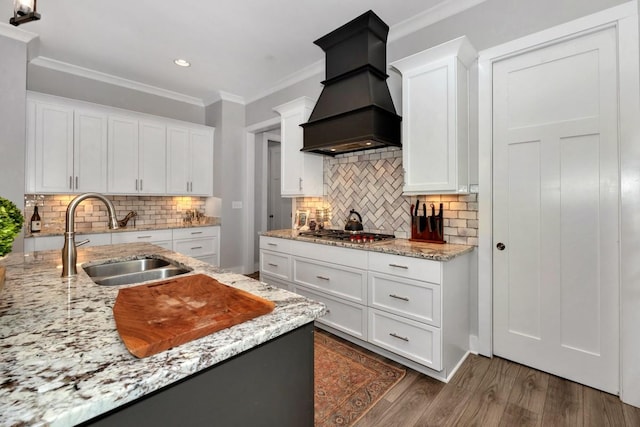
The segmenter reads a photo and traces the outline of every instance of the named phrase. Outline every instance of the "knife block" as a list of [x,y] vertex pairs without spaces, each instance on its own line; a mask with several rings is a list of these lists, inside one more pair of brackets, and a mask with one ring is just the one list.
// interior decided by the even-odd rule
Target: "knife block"
[[426,217],[422,216],[412,216],[411,225],[411,236],[410,241],[431,243],[442,244],[446,243],[443,232],[443,221],[441,216],[430,216]]

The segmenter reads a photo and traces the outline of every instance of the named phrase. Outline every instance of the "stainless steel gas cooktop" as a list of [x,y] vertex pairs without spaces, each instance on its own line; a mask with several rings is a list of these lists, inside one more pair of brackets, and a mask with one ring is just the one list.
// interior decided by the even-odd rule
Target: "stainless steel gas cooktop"
[[395,238],[394,235],[372,233],[359,231],[348,231],[336,229],[325,229],[321,230],[300,231],[299,236],[327,240],[341,241],[357,243],[367,243],[378,242]]

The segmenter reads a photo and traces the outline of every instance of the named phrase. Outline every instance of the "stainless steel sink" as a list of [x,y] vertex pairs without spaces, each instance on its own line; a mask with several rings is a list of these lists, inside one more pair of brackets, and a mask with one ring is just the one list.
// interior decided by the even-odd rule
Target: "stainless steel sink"
[[82,267],[95,283],[101,285],[109,286],[130,284],[162,279],[187,273],[193,270],[176,263],[162,258],[151,256],[146,256],[139,259],[120,261],[107,261],[103,263],[94,265],[83,265]]

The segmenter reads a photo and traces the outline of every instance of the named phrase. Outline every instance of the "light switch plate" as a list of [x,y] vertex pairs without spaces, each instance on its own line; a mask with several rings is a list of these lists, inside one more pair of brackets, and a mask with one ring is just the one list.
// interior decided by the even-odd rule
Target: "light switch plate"
[[242,201],[232,201],[232,209],[242,209]]

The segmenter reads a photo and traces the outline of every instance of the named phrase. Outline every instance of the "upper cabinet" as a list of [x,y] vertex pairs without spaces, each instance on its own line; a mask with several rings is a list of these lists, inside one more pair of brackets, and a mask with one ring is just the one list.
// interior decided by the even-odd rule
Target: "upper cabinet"
[[122,194],[166,194],[166,127],[164,123],[147,120],[142,120],[132,117],[111,115],[109,119],[109,167],[108,192]]
[[69,105],[29,99],[27,106],[27,175],[26,180],[27,192],[55,193],[96,192],[105,192],[107,187],[107,116],[99,111],[86,108],[74,108]]
[[323,156],[318,154],[301,152],[303,145],[303,130],[300,125],[307,122],[315,104],[313,100],[307,97],[302,97],[273,109],[281,115],[281,197],[323,196]]
[[212,128],[194,126],[190,127],[176,126],[167,126],[167,151],[168,155],[167,168],[167,193],[172,194],[184,194],[198,196],[211,196],[213,192],[213,144],[214,132]]
[[213,192],[213,146],[214,128],[210,127],[47,95],[28,92],[27,117],[26,193],[72,193],[95,192],[110,194],[190,195],[211,196]]
[[462,194],[469,193],[470,144],[469,133],[469,116],[477,110],[470,109],[469,96],[470,69],[478,54],[465,36],[391,63],[402,75],[402,131],[404,182],[403,190],[405,195],[426,194]]

